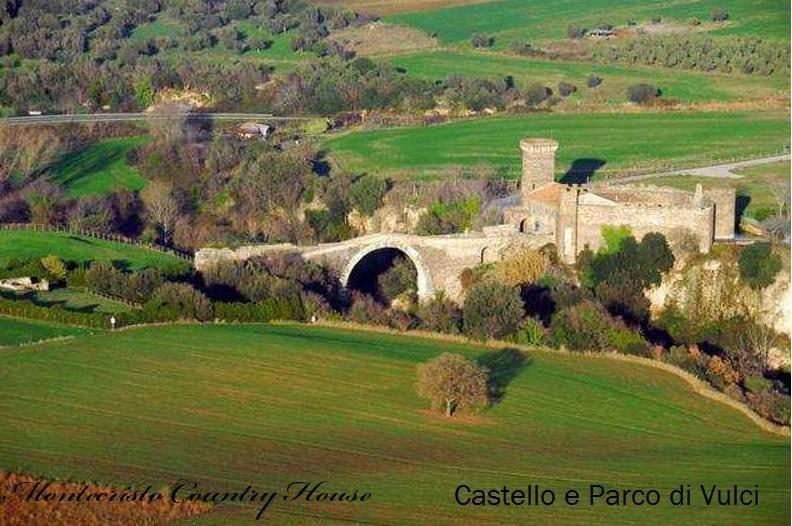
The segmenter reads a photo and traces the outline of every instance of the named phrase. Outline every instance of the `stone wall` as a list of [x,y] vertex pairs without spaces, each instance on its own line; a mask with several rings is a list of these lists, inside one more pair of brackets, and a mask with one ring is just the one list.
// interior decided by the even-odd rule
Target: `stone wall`
[[518,207],[509,208],[504,210],[504,221],[509,224],[514,225],[515,229],[522,233],[544,235],[555,234],[559,211],[556,207],[542,203],[530,201]]
[[693,202],[693,194],[685,191],[667,187],[660,187],[652,185],[619,185],[593,184],[588,186],[591,192],[596,194],[618,202],[653,205],[674,206],[691,206]]
[[672,232],[680,228],[690,230],[698,237],[700,252],[710,252],[714,230],[714,206],[709,206],[702,208],[681,208],[624,203],[616,206],[586,205],[578,205],[577,212],[576,248],[579,253],[587,245],[595,251],[603,245],[601,233],[602,226],[607,225],[617,226],[622,225],[628,226],[635,238],[639,240],[644,235],[651,232],[659,232],[668,238]]

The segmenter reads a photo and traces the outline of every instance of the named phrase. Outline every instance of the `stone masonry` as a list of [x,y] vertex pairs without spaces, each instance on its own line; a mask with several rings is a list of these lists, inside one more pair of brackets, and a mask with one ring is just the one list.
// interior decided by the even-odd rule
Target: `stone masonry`
[[547,139],[525,139],[520,143],[523,156],[521,203],[504,211],[504,221],[515,230],[526,235],[552,235],[562,261],[573,264],[584,247],[596,250],[603,245],[602,230],[605,226],[627,226],[638,240],[648,232],[658,232],[670,237],[686,231],[696,237],[701,252],[708,252],[715,240],[734,238],[736,193],[734,189],[703,189],[700,184],[693,193],[671,188],[646,185],[606,184],[571,185],[555,182],[554,161],[557,143]]

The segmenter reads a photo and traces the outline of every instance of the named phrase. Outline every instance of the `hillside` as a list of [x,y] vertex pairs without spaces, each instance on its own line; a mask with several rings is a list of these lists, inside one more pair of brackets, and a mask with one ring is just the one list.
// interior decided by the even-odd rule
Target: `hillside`
[[[780,523],[787,516],[789,504],[789,439],[766,434],[736,410],[696,394],[678,377],[651,367],[609,359],[535,351],[523,362],[507,352],[409,337],[300,326],[177,326],[123,331],[0,353],[0,388],[6,425],[0,427],[1,468],[74,480],[163,485],[179,477],[198,478],[207,489],[222,490],[250,485],[279,490],[294,479],[327,480],[337,489],[355,487],[373,492],[374,500],[364,505],[277,503],[269,519],[282,525],[347,519],[456,524],[460,508],[453,501],[454,488],[462,482],[473,487],[538,485],[556,490],[596,483],[611,487],[671,490],[681,484],[760,485],[760,507],[704,507],[699,498],[690,508],[584,506],[464,508],[470,523],[522,522],[529,518],[534,524],[607,522],[624,524],[667,523]],[[414,392],[415,366],[446,350],[489,360],[504,390],[502,400],[476,416],[450,421],[430,415]],[[191,524],[249,524],[257,510],[229,509],[187,522]]]
[[139,246],[61,232],[46,232],[22,230],[0,230],[0,266],[4,266],[12,259],[23,261],[33,258],[55,255],[66,261],[87,262],[98,260],[111,261],[123,268],[138,270],[150,267],[156,267],[174,271],[182,271],[190,267],[190,263],[173,255]]

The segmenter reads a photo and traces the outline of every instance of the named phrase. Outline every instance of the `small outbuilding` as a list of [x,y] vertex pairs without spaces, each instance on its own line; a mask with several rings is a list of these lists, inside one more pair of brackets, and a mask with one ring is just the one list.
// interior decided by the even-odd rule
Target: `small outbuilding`
[[236,131],[236,132],[239,137],[243,139],[255,139],[266,140],[273,128],[269,125],[252,122],[240,124]]

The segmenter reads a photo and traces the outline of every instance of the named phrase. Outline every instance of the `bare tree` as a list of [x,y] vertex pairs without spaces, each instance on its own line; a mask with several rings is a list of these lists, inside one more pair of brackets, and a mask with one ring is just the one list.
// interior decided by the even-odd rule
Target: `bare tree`
[[143,202],[147,219],[159,232],[161,241],[166,244],[170,244],[180,211],[179,201],[174,196],[172,188],[166,183],[162,181],[156,180],[148,184],[141,192],[141,198]]
[[0,185],[8,181],[12,175],[16,174],[23,180],[27,179],[37,171],[55,160],[62,153],[62,143],[56,132],[47,127],[18,127],[0,126]]
[[776,181],[770,182],[767,186],[776,203],[776,215],[783,218],[789,218],[790,194],[790,183],[788,179],[783,180],[785,181]]
[[147,119],[150,133],[155,140],[170,144],[185,142],[188,129],[187,122],[187,112],[190,110],[188,106],[177,104],[166,104],[157,106],[151,111]]
[[488,399],[488,370],[458,354],[445,353],[440,356],[424,364],[419,364],[417,372],[418,376],[417,391],[420,396],[431,401],[433,407],[444,408],[446,417],[451,417],[456,410],[463,407],[471,407],[487,405]]

